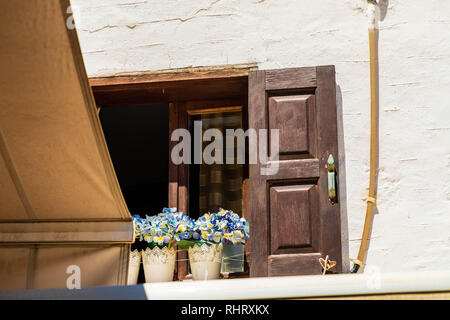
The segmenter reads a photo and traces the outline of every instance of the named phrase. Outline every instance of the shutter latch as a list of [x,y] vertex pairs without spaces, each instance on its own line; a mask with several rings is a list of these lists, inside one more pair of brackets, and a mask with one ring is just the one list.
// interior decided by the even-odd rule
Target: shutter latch
[[335,204],[337,202],[336,187],[336,169],[333,156],[330,154],[328,158],[327,164],[328,176],[328,194],[331,204]]

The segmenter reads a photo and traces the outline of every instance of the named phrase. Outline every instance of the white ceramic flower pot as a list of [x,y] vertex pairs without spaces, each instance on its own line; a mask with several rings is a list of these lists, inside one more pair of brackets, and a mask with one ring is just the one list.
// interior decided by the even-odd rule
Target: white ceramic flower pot
[[154,249],[146,248],[146,250],[142,252],[142,256],[144,269],[145,279],[147,283],[158,282],[166,282],[173,281],[174,272],[175,268],[176,254],[176,250],[174,248],[168,249],[166,246],[162,249],[155,247]]
[[193,280],[206,280],[219,279],[223,253],[223,244],[209,245],[205,244],[201,246],[195,246],[188,249],[190,264],[192,275]]
[[140,251],[136,250],[130,252],[129,266],[127,284],[130,285],[135,285],[137,284],[140,266],[141,259],[141,255]]

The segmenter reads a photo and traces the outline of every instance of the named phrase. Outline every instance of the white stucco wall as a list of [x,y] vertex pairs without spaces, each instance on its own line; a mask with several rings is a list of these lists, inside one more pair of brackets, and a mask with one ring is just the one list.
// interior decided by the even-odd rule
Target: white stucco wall
[[[339,101],[341,122],[341,162],[345,162],[346,184],[350,257],[356,257],[359,246],[365,212],[365,204],[361,199],[367,195],[369,163],[369,66],[367,18],[359,7],[359,0],[100,0],[72,0],[73,8],[88,74],[92,76],[100,76],[194,66],[207,66],[248,63],[256,63],[260,69],[309,66],[335,64],[341,97]],[[382,271],[429,270],[448,268],[450,264],[450,1],[434,0],[390,0],[384,21],[380,22],[380,148],[378,204],[368,262]]]

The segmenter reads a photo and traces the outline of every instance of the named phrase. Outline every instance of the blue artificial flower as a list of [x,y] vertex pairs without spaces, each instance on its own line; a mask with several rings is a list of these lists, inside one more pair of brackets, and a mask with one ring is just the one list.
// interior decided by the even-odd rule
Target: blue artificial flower
[[206,213],[198,219],[194,220],[182,212],[177,212],[176,208],[165,208],[158,215],[150,216],[143,218],[137,215],[133,216],[136,238],[159,246],[167,246],[172,240],[179,241],[191,239],[195,241],[204,241],[212,243],[245,243],[249,236],[249,223],[243,218],[241,218],[231,210],[220,209],[218,213]]
[[185,240],[189,239],[190,236],[189,232],[184,232],[180,234],[181,239]]

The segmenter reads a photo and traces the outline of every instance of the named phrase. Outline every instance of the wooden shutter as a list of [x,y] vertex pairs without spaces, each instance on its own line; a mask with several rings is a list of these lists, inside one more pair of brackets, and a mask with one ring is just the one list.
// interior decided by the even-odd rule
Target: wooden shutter
[[339,202],[332,204],[328,197],[327,159],[332,153],[338,167],[338,148],[334,66],[254,71],[249,73],[249,128],[258,129],[279,129],[279,172],[273,175],[261,175],[261,164],[250,165],[251,211],[250,276],[272,276],[318,274],[323,271],[318,259],[328,257],[338,263],[331,271],[342,273],[340,213]]

